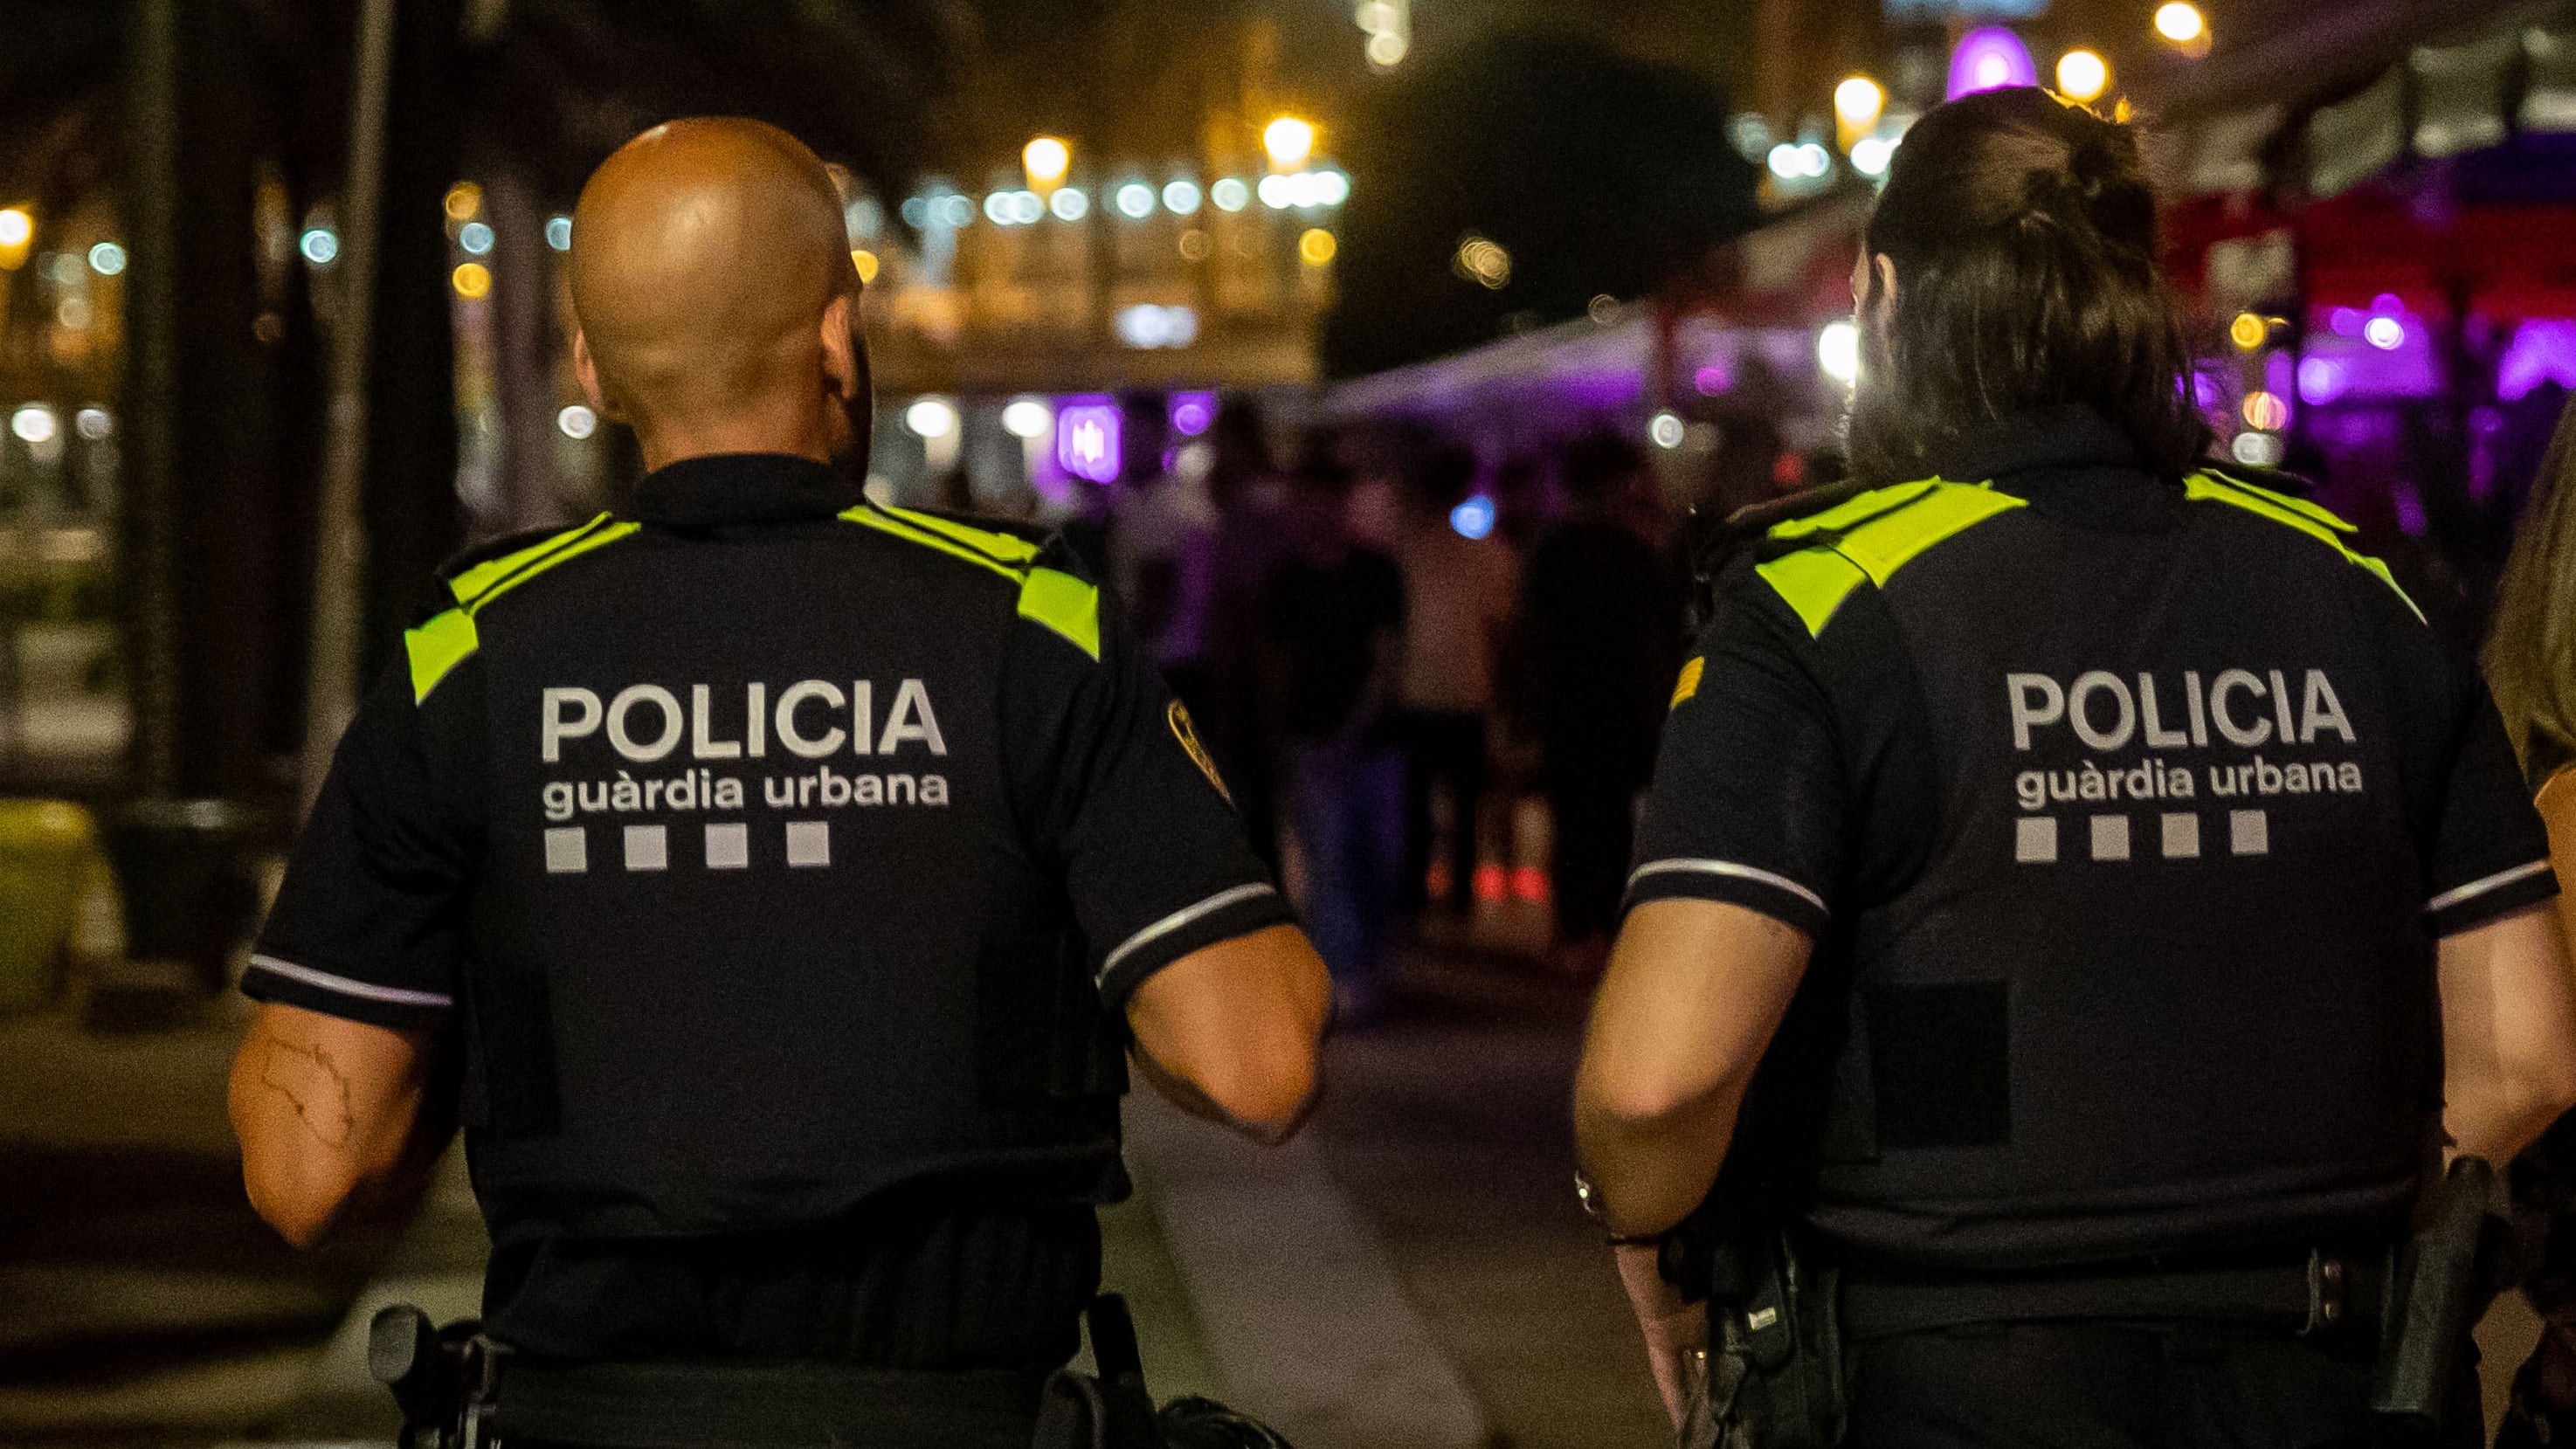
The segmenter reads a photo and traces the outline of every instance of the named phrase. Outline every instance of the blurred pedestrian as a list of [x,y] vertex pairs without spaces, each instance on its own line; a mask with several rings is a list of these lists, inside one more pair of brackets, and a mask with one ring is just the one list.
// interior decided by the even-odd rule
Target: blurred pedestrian
[[1363,1020],[1377,1011],[1385,991],[1388,953],[1399,917],[1404,758],[1394,731],[1406,609],[1402,574],[1393,559],[1354,540],[1348,518],[1349,475],[1318,442],[1290,480],[1285,553],[1264,585],[1261,609],[1269,663],[1268,692],[1280,737],[1282,804],[1306,865],[1305,919],[1335,981],[1336,995],[1346,1019]]
[[1152,662],[1183,700],[1196,704],[1197,687],[1183,688],[1180,681],[1195,674],[1201,655],[1200,629],[1205,616],[1204,604],[1190,597],[1190,560],[1215,520],[1200,500],[1167,465],[1169,433],[1167,396],[1159,391],[1137,391],[1122,399],[1122,470],[1110,501],[1105,549],[1107,574]]
[[1608,953],[1629,858],[1634,802],[1651,773],[1658,731],[1680,656],[1681,589],[1659,551],[1627,521],[1647,477],[1644,455],[1633,443],[1606,431],[1579,439],[1564,449],[1559,476],[1571,513],[1540,537],[1524,566],[1516,625],[1540,750],[1540,772],[1554,827],[1550,871],[1558,964],[1573,975],[1597,975]]
[[1232,791],[1256,850],[1276,867],[1278,856],[1277,726],[1265,693],[1263,591],[1284,549],[1286,491],[1274,463],[1265,415],[1255,396],[1236,392],[1222,397],[1208,437],[1212,451],[1205,485],[1214,517],[1212,527],[1192,538],[1185,575],[1198,582],[1184,596],[1202,612],[1194,628],[1200,640],[1200,666],[1184,677],[1182,699],[1197,718],[1204,742]]
[[[2550,856],[2562,881],[2576,880],[2576,408],[2563,414],[2535,480],[2502,578],[2484,660],[2487,678],[2549,834]],[[2543,1327],[2540,1341],[2513,1381],[2511,1402],[2495,1441],[2499,1449],[2535,1449],[2576,1441],[2576,1295],[2576,1119],[2562,1118],[2511,1166],[2514,1226],[2508,1259]],[[2576,937],[2576,896],[2562,892],[2557,901],[2563,925]]]
[[[1496,664],[1514,604],[1516,565],[1507,547],[1490,536],[1490,500],[1472,538],[1455,515],[1470,500],[1476,472],[1476,456],[1465,448],[1443,446],[1416,453],[1405,464],[1395,553],[1403,575],[1406,608],[1401,727],[1407,758],[1404,891],[1408,907],[1437,903],[1462,914],[1471,908],[1479,847],[1479,804],[1484,791]],[[1443,787],[1449,795],[1451,827],[1442,899],[1433,902],[1426,886],[1435,846],[1433,800]]]

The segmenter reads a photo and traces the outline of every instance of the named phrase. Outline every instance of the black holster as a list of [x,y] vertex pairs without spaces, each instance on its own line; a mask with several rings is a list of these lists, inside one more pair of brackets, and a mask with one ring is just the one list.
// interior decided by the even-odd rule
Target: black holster
[[1705,1392],[1694,1398],[1681,1432],[1682,1449],[1832,1449],[1843,1437],[1847,1413],[1837,1271],[1781,1230],[1706,1246],[1704,1262],[1683,1267],[1707,1289],[1709,1328]]
[[2486,1276],[2503,1238],[2504,1221],[2494,1214],[2496,1171],[2486,1160],[2463,1155],[2426,1189],[2413,1233],[2401,1252],[2372,1382],[2371,1408],[2399,1432],[2427,1444],[2463,1437],[2458,1420],[2464,1396],[2460,1377],[2470,1362],[2472,1329],[2494,1291]]

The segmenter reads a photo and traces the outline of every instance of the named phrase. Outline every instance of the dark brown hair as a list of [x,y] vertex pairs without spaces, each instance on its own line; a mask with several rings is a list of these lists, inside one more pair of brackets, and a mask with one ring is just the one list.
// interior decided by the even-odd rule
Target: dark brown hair
[[1893,317],[1868,349],[1870,370],[1854,397],[1847,431],[1852,474],[1874,486],[1927,477],[1962,430],[2027,410],[2057,404],[2088,403],[2125,431],[2154,470],[2177,477],[2202,460],[2211,437],[2187,390],[2190,355],[2177,306],[2156,262],[2156,202],[2135,132],[2033,87],[1982,92],[1932,109],[1905,134],[1865,238],[1868,253],[1892,260],[1897,280]]
[[2497,599],[2483,661],[2489,685],[2527,778],[2535,789],[2554,773],[2576,762],[2576,485],[2576,404],[2561,417],[2532,488],[2497,590]]

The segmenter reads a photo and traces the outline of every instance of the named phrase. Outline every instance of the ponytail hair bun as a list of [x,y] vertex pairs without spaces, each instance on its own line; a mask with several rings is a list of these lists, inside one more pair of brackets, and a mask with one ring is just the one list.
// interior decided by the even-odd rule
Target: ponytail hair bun
[[2200,460],[2211,441],[2182,384],[2189,360],[2177,307],[2158,267],[2156,197],[2137,131],[2034,87],[1981,92],[1931,110],[1905,134],[1866,234],[1868,251],[1891,260],[1897,276],[1896,310],[1876,366],[1885,373],[1855,399],[1850,438],[1855,474],[1880,484],[1929,475],[1932,459],[1966,427],[2043,406],[2086,402],[2124,429],[2153,468],[2178,475]]

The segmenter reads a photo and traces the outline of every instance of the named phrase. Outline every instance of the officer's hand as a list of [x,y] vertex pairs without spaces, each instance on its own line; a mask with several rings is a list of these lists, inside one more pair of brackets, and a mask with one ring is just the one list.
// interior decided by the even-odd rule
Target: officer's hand
[[1138,988],[1127,1009],[1141,1070],[1178,1106],[1267,1142],[1283,1141],[1296,1130],[1313,1099],[1318,1083],[1318,1049],[1330,1002],[1330,980],[1322,962],[1299,929],[1283,924],[1199,949],[1153,975]]
[[1652,1243],[1623,1243],[1613,1248],[1618,1270],[1643,1335],[1656,1385],[1677,1431],[1681,1428],[1691,1403],[1705,1390],[1707,1318],[1703,1305],[1690,1303],[1658,1270],[1659,1245]]

